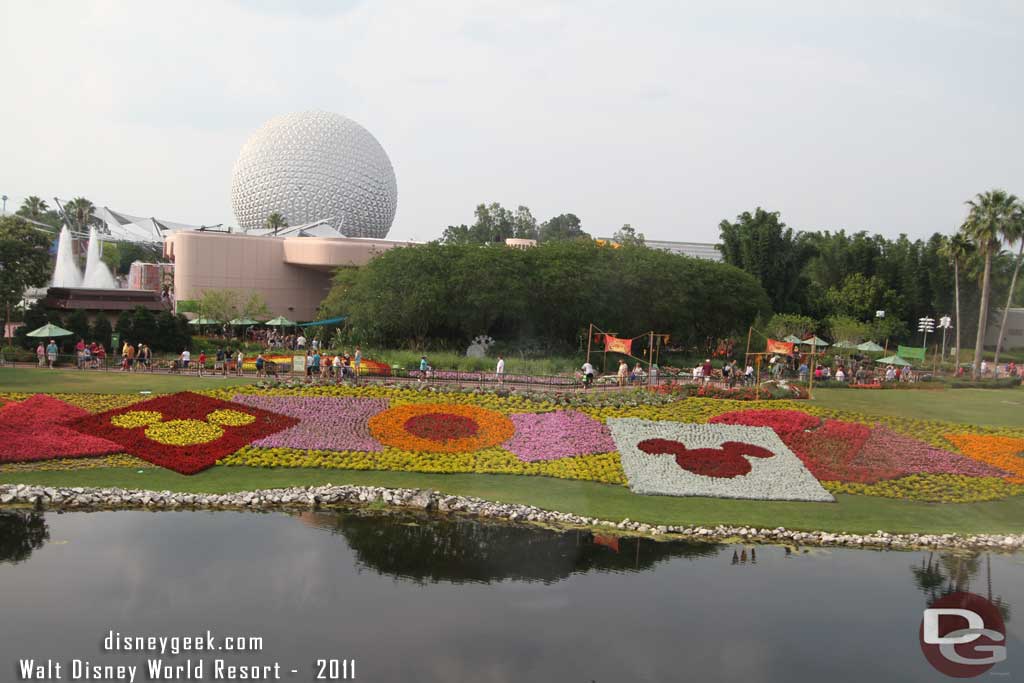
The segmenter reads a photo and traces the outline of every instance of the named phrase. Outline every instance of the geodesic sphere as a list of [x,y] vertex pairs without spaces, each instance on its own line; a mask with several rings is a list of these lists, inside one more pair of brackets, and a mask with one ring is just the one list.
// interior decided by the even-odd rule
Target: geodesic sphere
[[284,115],[271,119],[252,135],[243,147],[233,169],[232,190],[233,209],[240,226],[245,229],[264,228],[271,213],[279,212],[291,227],[324,219],[346,236],[384,238],[390,229],[397,207],[397,182],[389,158],[374,136],[357,123],[343,116],[328,112],[311,111]]

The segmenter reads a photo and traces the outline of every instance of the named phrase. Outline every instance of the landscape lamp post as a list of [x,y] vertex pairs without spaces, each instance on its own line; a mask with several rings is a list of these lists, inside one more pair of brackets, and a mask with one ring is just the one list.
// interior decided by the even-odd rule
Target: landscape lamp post
[[942,343],[942,357],[945,361],[946,341],[946,334],[947,330],[952,328],[951,318],[948,314],[940,318],[938,326],[943,330]]
[[934,323],[935,323],[934,319],[927,317],[923,317],[919,319],[919,324],[918,331],[923,333],[923,337],[922,346],[926,348],[927,344],[926,345],[927,334],[934,331],[935,327]]

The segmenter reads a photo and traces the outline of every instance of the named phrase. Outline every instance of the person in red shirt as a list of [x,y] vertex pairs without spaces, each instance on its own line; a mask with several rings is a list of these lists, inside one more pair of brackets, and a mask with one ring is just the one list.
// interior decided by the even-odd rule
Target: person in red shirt
[[201,351],[199,356],[198,363],[198,371],[200,378],[203,374],[203,371],[205,367],[206,360],[206,356],[205,351]]

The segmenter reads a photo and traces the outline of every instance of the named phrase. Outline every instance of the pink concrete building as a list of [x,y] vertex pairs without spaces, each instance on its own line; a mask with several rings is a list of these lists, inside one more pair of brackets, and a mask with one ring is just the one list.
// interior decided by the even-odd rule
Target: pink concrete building
[[164,256],[174,262],[174,294],[176,302],[198,300],[205,290],[235,290],[242,296],[256,291],[263,297],[274,317],[280,315],[296,321],[315,320],[317,307],[330,289],[332,272],[338,267],[365,265],[376,255],[394,247],[414,243],[362,238],[282,237],[194,231],[180,231],[168,235],[164,242]]

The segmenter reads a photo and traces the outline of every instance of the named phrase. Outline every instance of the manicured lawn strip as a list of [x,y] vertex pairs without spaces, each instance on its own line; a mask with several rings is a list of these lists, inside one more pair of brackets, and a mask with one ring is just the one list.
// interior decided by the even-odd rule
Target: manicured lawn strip
[[150,391],[154,393],[170,393],[188,390],[206,390],[254,383],[257,379],[251,375],[246,377],[220,376],[175,375],[143,372],[129,373],[118,370],[101,371],[89,370],[49,370],[33,368],[0,368],[0,392],[55,393],[135,393],[141,391]]
[[931,391],[919,390],[909,390],[815,389],[811,405],[875,415],[884,415],[995,427],[1020,427],[1024,422],[1024,387],[1012,389],[952,389]]
[[544,508],[616,521],[624,519],[657,524],[739,525],[857,533],[870,533],[879,529],[896,533],[1020,533],[1024,528],[1024,496],[1002,501],[970,504],[929,504],[861,496],[838,495],[836,504],[752,501],[720,499],[637,496],[624,487],[585,482],[503,475],[443,474],[373,471],[327,471],[316,469],[270,469],[219,466],[190,477],[159,469],[138,470],[113,468],[60,472],[8,473],[0,476],[1,483],[23,483],[52,486],[115,487],[212,493],[280,487],[337,484],[375,485],[399,488],[427,488],[453,494],[475,496],[494,501],[535,505]]

